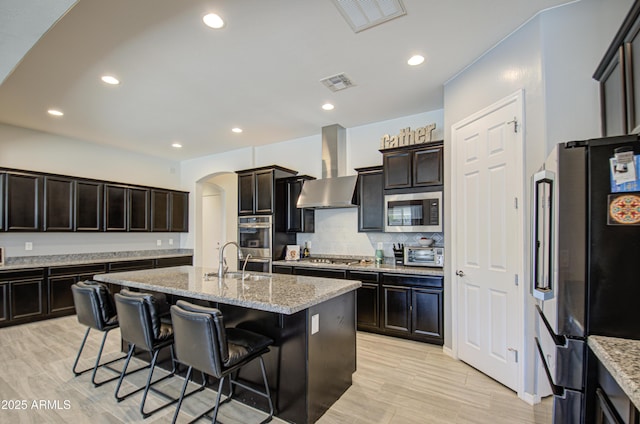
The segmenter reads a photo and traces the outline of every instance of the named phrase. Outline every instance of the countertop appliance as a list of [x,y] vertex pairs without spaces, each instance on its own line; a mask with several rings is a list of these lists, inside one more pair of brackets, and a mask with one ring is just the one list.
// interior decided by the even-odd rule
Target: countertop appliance
[[[638,135],[560,143],[546,162],[544,170],[536,174],[533,180],[532,277],[532,293],[535,299],[538,318],[535,341],[540,360],[554,395],[553,422],[557,424],[591,423],[596,402],[592,359],[589,355],[586,342],[588,335],[601,335],[640,340],[640,326],[637,313],[640,300],[640,286],[638,282],[640,242],[640,143]],[[545,389],[539,385],[539,392]]]
[[410,246],[404,246],[404,265],[407,266],[440,267],[440,268],[444,266],[444,248],[440,247]]
[[420,192],[397,194],[391,194],[385,195],[384,207],[385,227],[385,232],[442,232],[442,191],[432,191],[428,192]]

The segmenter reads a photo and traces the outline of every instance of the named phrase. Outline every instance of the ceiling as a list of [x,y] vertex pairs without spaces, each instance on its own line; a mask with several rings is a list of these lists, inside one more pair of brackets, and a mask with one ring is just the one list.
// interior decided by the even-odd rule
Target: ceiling
[[[565,0],[402,0],[408,14],[355,34],[331,0],[135,0],[79,0],[33,47],[0,86],[0,122],[176,160],[180,160],[319,134],[322,126],[338,123],[347,128],[443,108],[443,84],[541,10],[569,2]],[[343,91],[331,92],[320,80],[344,71],[356,85]],[[226,26],[218,30],[207,28],[201,18],[211,11],[225,18]],[[28,21],[16,12],[8,17],[16,30],[28,31]],[[122,80],[119,86],[107,86],[99,78],[108,73]],[[427,58],[423,64],[411,68],[406,59],[417,53]],[[62,118],[46,114],[51,107],[64,111]],[[333,111],[324,111],[321,107],[326,101],[336,105]],[[233,127],[243,128],[242,134],[230,132]],[[179,150],[170,146],[176,141],[184,146]]]

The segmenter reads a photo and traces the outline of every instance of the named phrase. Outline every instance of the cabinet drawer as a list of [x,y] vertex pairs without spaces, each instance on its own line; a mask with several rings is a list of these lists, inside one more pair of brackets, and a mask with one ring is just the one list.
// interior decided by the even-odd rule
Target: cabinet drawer
[[294,274],[297,275],[308,276],[329,278],[342,279],[346,279],[346,270],[324,269],[316,269],[300,267],[296,267],[294,270]]
[[48,274],[50,277],[55,276],[71,275],[86,274],[96,274],[105,273],[106,269],[106,264],[84,264],[82,265],[78,265],[55,267],[51,267]]
[[443,276],[420,276],[404,274],[399,274],[383,273],[383,283],[388,284],[423,287],[438,288],[443,288]]
[[274,265],[272,267],[272,273],[277,274],[286,274],[290,275],[293,274],[293,267],[290,266]]
[[347,278],[351,280],[358,280],[363,282],[376,283],[380,282],[380,274],[376,272],[356,271],[348,271]]
[[32,268],[34,269],[29,269],[9,270],[0,272],[0,281],[12,281],[30,279],[39,278],[43,278],[45,274],[44,268]]
[[188,265],[192,265],[192,256],[186,256],[182,257],[160,258],[156,259],[156,268],[167,267],[179,266]]
[[139,260],[118,262],[108,263],[108,272],[113,272],[135,270],[150,269],[154,267],[155,259],[147,259],[143,260]]

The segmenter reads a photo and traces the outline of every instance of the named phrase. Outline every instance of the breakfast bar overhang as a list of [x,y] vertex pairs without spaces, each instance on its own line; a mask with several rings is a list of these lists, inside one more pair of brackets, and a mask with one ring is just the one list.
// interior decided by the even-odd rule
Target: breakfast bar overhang
[[[191,266],[167,268],[96,275],[95,280],[127,288],[164,293],[172,304],[181,299],[218,308],[223,314],[226,327],[240,326],[272,338],[274,342],[270,352],[264,356],[277,417],[293,423],[314,423],[352,384],[352,375],[356,368],[356,318],[355,293],[362,284],[358,281],[318,278],[305,276],[229,273],[222,278],[217,277],[215,270]],[[261,379],[258,364],[251,364],[241,375],[241,379],[259,383]],[[237,394],[237,398],[250,405],[263,409],[261,398],[246,392]]]

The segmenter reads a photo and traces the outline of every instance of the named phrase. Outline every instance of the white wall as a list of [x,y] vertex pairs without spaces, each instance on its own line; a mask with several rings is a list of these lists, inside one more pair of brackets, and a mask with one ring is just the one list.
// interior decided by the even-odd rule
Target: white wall
[[[0,167],[12,168],[150,186],[174,189],[182,189],[180,182],[180,163],[123,150],[92,144],[88,142],[8,125],[0,124]],[[176,233],[42,233],[11,233],[2,234],[0,245],[6,247],[6,257],[101,252],[180,248],[180,235]],[[33,250],[25,251],[25,242],[33,242]],[[157,246],[157,240],[161,240],[161,246]],[[169,240],[173,240],[174,244],[169,246]]]
[[[591,80],[591,75],[630,7],[631,0],[604,1],[600,0],[582,0],[571,4],[544,12],[530,21],[446,84],[444,92],[445,116],[445,140],[450,140],[452,125],[479,110],[520,89],[525,92],[525,173],[523,182],[526,192],[524,203],[526,229],[530,228],[529,185],[530,177],[540,166],[552,146],[559,141],[599,136],[599,108],[597,84]],[[535,394],[534,348],[532,342],[534,317],[533,302],[529,297],[525,312],[526,327],[524,337],[526,349],[522,357],[526,365],[524,388],[527,394]],[[449,308],[445,308],[445,345],[451,347],[452,319]],[[454,247],[450,229],[452,219],[445,223],[445,241],[450,250]],[[451,304],[451,278],[445,278],[445,304]],[[445,142],[445,163],[451,163],[451,146]],[[449,201],[445,201],[445,216],[456,216]],[[525,267],[525,291],[530,289],[528,262]],[[446,275],[451,277],[455,264],[448,262],[445,269]],[[529,231],[526,230],[525,258],[529,257]],[[450,180],[451,167],[445,167],[445,179]],[[450,186],[445,191],[446,199],[451,199]]]

